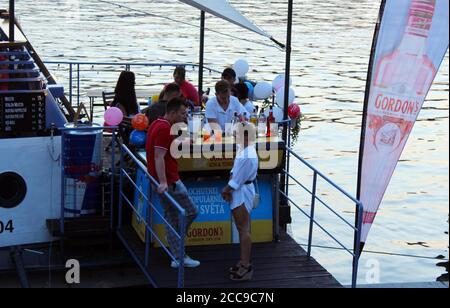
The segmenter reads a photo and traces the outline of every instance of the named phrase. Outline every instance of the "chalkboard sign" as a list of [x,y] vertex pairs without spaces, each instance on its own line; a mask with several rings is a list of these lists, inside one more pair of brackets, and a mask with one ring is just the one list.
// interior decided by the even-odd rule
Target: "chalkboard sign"
[[35,136],[42,135],[46,129],[45,92],[38,92],[36,93],[8,93],[0,94],[0,138],[23,137]]

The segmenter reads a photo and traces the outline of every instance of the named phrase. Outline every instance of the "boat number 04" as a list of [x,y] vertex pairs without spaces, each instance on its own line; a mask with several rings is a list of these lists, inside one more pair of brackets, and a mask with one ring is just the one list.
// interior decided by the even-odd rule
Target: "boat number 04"
[[5,223],[2,221],[0,221],[0,234],[3,234],[5,232],[13,233],[14,228],[13,226],[13,222],[14,221],[10,220]]

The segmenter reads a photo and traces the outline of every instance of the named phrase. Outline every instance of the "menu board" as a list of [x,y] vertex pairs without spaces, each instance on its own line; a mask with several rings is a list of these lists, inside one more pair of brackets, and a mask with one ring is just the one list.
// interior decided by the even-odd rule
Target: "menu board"
[[12,93],[0,94],[0,138],[21,137],[39,135],[46,130],[45,92],[37,92],[35,93]]

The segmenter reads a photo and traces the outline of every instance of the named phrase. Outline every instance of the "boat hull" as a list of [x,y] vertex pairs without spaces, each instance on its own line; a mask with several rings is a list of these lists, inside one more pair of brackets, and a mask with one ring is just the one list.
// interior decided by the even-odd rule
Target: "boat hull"
[[[0,247],[4,247],[49,242],[55,239],[50,234],[46,225],[47,219],[55,219],[60,217],[61,191],[61,170],[59,166],[59,161],[61,145],[61,137],[36,137],[28,138],[3,139],[0,143],[1,158],[0,163],[0,176],[4,174],[3,187],[9,186],[3,190],[0,208]],[[17,200],[13,200],[17,194],[23,194]]]

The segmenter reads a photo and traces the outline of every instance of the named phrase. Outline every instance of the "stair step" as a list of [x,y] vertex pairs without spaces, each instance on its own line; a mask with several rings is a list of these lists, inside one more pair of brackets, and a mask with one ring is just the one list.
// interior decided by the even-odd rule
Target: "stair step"
[[[86,237],[93,236],[106,235],[110,234],[110,221],[109,217],[93,216],[87,216],[85,217],[69,218],[65,218],[64,223],[64,232],[66,237]],[[53,236],[60,236],[60,219],[53,219],[51,220],[47,220],[47,227]]]

